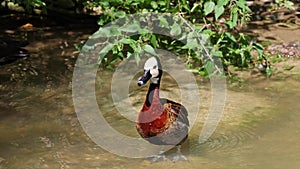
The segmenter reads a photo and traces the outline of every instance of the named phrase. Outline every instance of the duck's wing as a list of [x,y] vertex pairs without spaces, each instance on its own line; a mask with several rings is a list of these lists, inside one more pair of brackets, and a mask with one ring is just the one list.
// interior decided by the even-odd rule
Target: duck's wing
[[166,99],[161,99],[163,105],[166,111],[169,112],[169,116],[173,117],[175,121],[176,120],[177,120],[189,126],[188,113],[185,107],[179,103]]
[[166,116],[164,129],[156,135],[158,137],[149,138],[150,143],[158,144],[175,145],[179,145],[183,143],[187,138],[188,137],[189,123],[187,116],[188,114],[186,108],[180,104],[166,99],[161,99],[162,103],[164,107],[164,113]]

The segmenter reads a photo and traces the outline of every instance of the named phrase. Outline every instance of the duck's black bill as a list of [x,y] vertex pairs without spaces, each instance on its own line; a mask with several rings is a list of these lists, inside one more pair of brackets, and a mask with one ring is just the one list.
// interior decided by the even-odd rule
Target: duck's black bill
[[141,86],[147,83],[147,82],[151,77],[150,70],[145,70],[144,73],[145,74],[141,77],[139,79],[137,83],[138,86]]

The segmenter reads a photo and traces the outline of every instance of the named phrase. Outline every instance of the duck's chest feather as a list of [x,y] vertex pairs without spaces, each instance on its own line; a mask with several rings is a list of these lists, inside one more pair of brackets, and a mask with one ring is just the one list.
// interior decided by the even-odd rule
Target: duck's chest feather
[[[183,127],[183,128],[187,128],[188,126],[188,122],[186,118],[186,116],[182,117],[183,115],[181,112],[181,108],[179,104],[169,103],[167,102],[162,105],[160,103],[160,106],[156,105],[156,106],[151,105],[150,107],[144,106],[141,111],[138,117],[137,129],[141,136],[145,138],[152,137],[164,132],[169,129],[172,128],[179,130]],[[184,123],[184,126],[180,125]]]
[[139,112],[137,128],[139,129],[139,133],[144,137],[149,137],[154,136],[164,131],[169,127],[168,124],[168,113],[166,109],[161,105],[159,106],[151,106],[148,108],[144,106],[140,113]]
[[[189,123],[187,117],[187,111],[182,105],[172,101],[165,99],[159,99],[159,88],[155,86],[154,90],[149,90],[153,92],[148,92],[146,100],[139,114],[137,119],[137,123],[136,127],[139,134],[144,138],[148,138],[148,141],[155,144],[166,144],[177,145],[183,141],[187,138]],[[156,135],[158,137],[152,137]]]

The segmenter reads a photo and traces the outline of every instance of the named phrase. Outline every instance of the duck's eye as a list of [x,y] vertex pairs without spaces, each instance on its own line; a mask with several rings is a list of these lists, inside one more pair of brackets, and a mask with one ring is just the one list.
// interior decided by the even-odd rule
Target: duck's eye
[[154,64],[153,69],[156,69],[157,67],[157,65],[155,65]]

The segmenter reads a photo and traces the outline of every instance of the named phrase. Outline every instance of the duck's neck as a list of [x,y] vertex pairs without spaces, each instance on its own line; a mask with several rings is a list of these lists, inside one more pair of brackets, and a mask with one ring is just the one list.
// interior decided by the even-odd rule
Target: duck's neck
[[159,91],[160,86],[160,82],[158,79],[157,83],[155,83],[151,82],[147,93],[145,104],[148,108],[149,107],[154,104],[160,104]]

